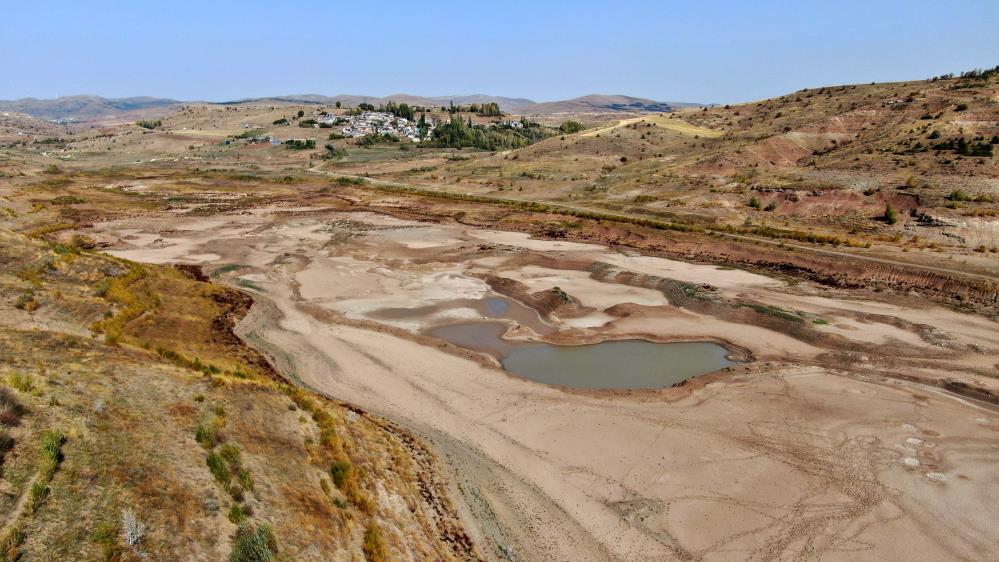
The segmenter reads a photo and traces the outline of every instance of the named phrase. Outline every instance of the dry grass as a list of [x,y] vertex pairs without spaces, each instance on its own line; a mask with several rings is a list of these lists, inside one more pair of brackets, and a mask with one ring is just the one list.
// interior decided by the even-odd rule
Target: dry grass
[[[244,304],[230,292],[195,280],[170,267],[137,266],[81,250],[72,261],[56,260],[56,270],[38,270],[36,293],[49,302],[50,295],[62,294],[33,313],[44,330],[9,323],[27,317],[9,301],[0,301],[8,323],[0,323],[1,376],[22,390],[0,387],[0,411],[5,412],[4,431],[17,423],[17,441],[7,441],[17,455],[6,454],[2,472],[15,496],[0,497],[0,507],[11,509],[19,496],[25,498],[25,514],[4,539],[5,553],[23,558],[137,560],[141,553],[149,559],[216,560],[218,550],[238,552],[237,525],[259,532],[262,520],[273,522],[264,543],[278,543],[281,559],[325,559],[335,551],[363,558],[364,532],[375,516],[395,529],[385,547],[431,560],[453,557],[430,522],[429,508],[423,505],[413,466],[398,439],[364,417],[348,423],[344,407],[281,383],[260,367],[259,357],[227,335],[225,317]],[[28,282],[13,273],[53,254],[49,244],[0,231],[0,259],[16,267],[0,270],[0,291],[21,290]],[[129,544],[119,523],[123,511],[130,509],[145,528],[141,543]],[[213,374],[155,350],[151,343],[221,367]],[[380,506],[375,489],[391,490],[413,511],[402,513]],[[322,488],[335,461],[354,467],[339,488]],[[94,320],[121,335],[116,346],[85,335]],[[105,296],[95,294],[94,285],[107,280]],[[49,326],[72,327],[68,333]]]

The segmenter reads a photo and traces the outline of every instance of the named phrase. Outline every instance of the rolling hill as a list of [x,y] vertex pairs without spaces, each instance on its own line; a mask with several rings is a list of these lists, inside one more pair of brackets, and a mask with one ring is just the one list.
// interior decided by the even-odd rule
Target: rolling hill
[[[666,112],[699,104],[657,101],[620,95],[590,95],[563,101],[536,102],[526,98],[514,98],[482,94],[443,96],[421,96],[398,93],[382,97],[351,94],[331,96],[316,94],[298,94],[213,102],[217,105],[265,104],[270,105],[331,105],[338,101],[351,107],[366,102],[377,106],[391,101],[420,106],[446,106],[452,102],[459,105],[497,103],[504,112],[516,114],[541,116],[567,114],[601,114]],[[151,97],[107,98],[90,95],[81,95],[47,99],[25,98],[14,100],[0,100],[0,111],[20,113],[44,120],[86,122],[113,119],[130,119],[164,115],[186,104],[203,102]]]
[[90,121],[140,113],[146,114],[165,113],[183,104],[177,100],[151,97],[111,98],[89,95],[79,95],[49,99],[24,98],[10,101],[0,101],[0,111],[23,113],[39,119],[56,120]]

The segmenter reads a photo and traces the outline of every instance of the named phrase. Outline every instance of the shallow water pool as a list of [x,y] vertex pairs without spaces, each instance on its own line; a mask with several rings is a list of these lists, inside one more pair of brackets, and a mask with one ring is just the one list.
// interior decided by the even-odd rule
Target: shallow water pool
[[659,343],[642,340],[623,340],[584,345],[557,345],[536,342],[518,343],[505,341],[501,337],[506,328],[499,322],[471,322],[438,327],[427,331],[428,335],[443,339],[461,347],[489,353],[499,358],[505,370],[541,383],[588,389],[652,389],[668,387],[692,377],[737,364],[729,358],[727,348],[712,342],[693,342]]

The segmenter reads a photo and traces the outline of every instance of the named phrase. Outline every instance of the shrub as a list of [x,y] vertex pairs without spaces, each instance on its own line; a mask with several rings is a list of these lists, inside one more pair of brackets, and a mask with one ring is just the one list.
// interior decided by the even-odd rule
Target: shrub
[[570,134],[579,132],[587,128],[581,123],[573,120],[569,120],[562,123],[559,127],[559,131],[563,133]]
[[90,535],[90,539],[101,547],[101,558],[107,561],[116,560],[120,560],[122,555],[122,550],[118,542],[118,529],[116,525],[106,522],[98,524]]
[[206,459],[206,462],[212,474],[217,481],[226,485],[230,482],[231,476],[221,456],[214,452],[210,452]]
[[14,562],[20,558],[19,548],[26,538],[26,535],[22,528],[20,523],[14,523],[0,541],[0,560],[7,562]]
[[195,440],[205,448],[210,450],[225,439],[221,434],[221,423],[217,417],[210,416],[210,418],[200,423],[197,427],[195,435]]
[[898,219],[898,215],[897,211],[893,209],[889,202],[886,206],[884,213],[884,218],[886,222],[890,225],[896,224]]
[[749,207],[759,210],[761,208],[761,204],[759,200],[756,196],[752,196],[749,201],[748,204]]
[[122,511],[122,533],[125,544],[131,547],[136,547],[141,543],[146,531],[146,527],[137,517],[132,509],[128,508]]
[[956,105],[955,111],[961,112],[962,111],[966,111],[969,107],[967,103],[960,103]]
[[946,196],[946,199],[950,201],[962,201],[960,202],[969,201],[972,199],[971,195],[966,192],[962,190],[955,190]]
[[232,550],[228,558],[229,562],[266,562],[274,559],[278,551],[276,538],[270,526],[264,523],[255,527],[251,524],[244,522],[237,529],[232,538]]
[[254,481],[251,475],[247,469],[243,468],[239,468],[237,475],[240,484],[244,489],[252,491],[254,488]]
[[776,200],[773,200],[763,209],[768,212],[773,211],[777,208],[778,205]]
[[330,470],[331,477],[334,483],[337,488],[343,490],[351,475],[352,467],[349,461],[339,460],[333,463]]
[[7,426],[16,426],[20,422],[20,418],[24,412],[23,407],[6,388],[0,387],[0,424]]
[[221,447],[220,452],[221,456],[229,465],[234,470],[236,470],[240,467],[241,463],[240,451],[237,445],[232,443],[226,443]]
[[28,513],[31,514],[35,513],[40,507],[49,494],[49,490],[48,486],[39,481],[35,481],[30,488],[26,508]]
[[365,558],[369,562],[382,562],[388,560],[387,548],[379,528],[377,524],[372,520],[365,530],[362,548]]
[[244,522],[247,517],[245,513],[241,507],[237,504],[233,504],[229,510],[228,517],[231,522],[238,525]]
[[283,143],[288,149],[297,150],[301,150],[314,149],[316,146],[316,141],[313,139],[308,139],[304,140],[300,139],[291,139]]
[[13,449],[14,442],[13,438],[10,437],[5,427],[0,427],[0,464],[1,466],[3,461],[3,457],[12,447]]
[[284,118],[280,118],[278,119],[273,121],[272,125],[283,125],[288,124],[288,120]]
[[348,186],[353,185],[363,185],[368,182],[361,178],[354,178],[341,176],[332,181],[338,185]]
[[154,129],[162,125],[162,120],[141,120],[136,122],[136,125],[142,128],[147,129]]
[[7,383],[12,387],[23,393],[32,393],[35,389],[32,377],[26,374],[16,373],[7,377]]
[[347,150],[342,148],[338,148],[332,144],[326,144],[325,148],[327,152],[324,156],[325,159],[341,159],[348,154]]
[[45,482],[50,481],[63,457],[61,451],[61,447],[65,439],[62,433],[57,430],[47,430],[42,433],[40,444],[41,456],[38,471],[40,481]]

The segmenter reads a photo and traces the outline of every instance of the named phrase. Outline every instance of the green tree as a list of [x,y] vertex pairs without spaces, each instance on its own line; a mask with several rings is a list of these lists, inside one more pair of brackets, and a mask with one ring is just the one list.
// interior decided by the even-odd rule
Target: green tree
[[559,129],[562,133],[569,134],[580,132],[586,128],[583,124],[577,121],[569,120],[562,123],[559,127]]

